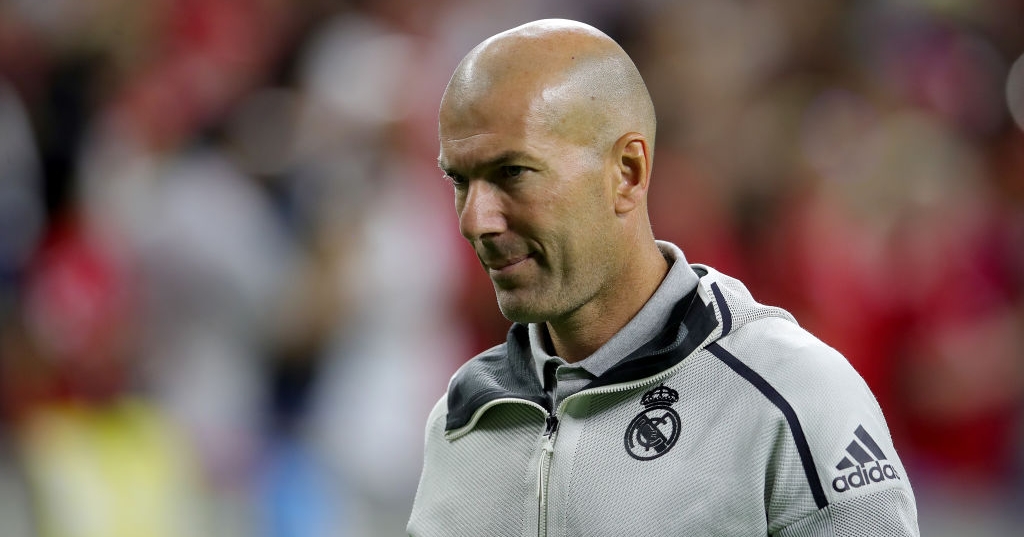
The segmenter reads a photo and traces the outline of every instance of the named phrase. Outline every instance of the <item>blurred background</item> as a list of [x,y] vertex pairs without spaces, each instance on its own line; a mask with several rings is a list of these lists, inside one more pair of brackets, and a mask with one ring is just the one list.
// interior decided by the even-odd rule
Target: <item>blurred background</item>
[[1018,535],[1024,509],[1024,2],[1018,0],[760,1],[244,0],[4,0],[0,2],[0,536],[5,537],[377,536],[402,534],[420,473],[423,421],[455,369],[473,354],[503,340],[508,323],[499,315],[489,282],[457,230],[450,189],[437,169],[436,111],[442,91],[456,64],[479,40],[537,17],[567,17],[589,22],[616,38],[635,59],[654,97],[660,125],[650,204],[656,236],[681,244],[691,262],[707,263],[744,280],[761,301],[786,307],[809,329],[844,353],[870,384],[881,403],[917,493],[923,535],[954,536]]

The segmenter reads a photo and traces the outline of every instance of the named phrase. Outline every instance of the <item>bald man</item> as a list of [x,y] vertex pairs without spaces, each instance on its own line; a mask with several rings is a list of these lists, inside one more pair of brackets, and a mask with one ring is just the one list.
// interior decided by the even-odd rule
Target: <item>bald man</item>
[[918,536],[914,495],[880,410],[867,386],[843,357],[799,327],[788,312],[756,303],[740,282],[703,265],[689,264],[678,246],[655,239],[646,209],[655,139],[655,111],[639,72],[621,47],[595,28],[571,21],[545,19],[509,30],[480,43],[458,66],[444,94],[439,113],[440,167],[453,186],[460,229],[493,282],[499,308],[513,323],[505,342],[472,359],[458,371],[428,418],[423,472],[407,531],[414,536],[755,536]]

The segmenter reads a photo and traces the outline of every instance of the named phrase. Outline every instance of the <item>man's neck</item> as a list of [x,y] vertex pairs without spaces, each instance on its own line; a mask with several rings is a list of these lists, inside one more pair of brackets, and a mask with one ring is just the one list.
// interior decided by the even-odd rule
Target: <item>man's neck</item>
[[607,342],[631,320],[655,293],[668,272],[669,264],[652,240],[651,251],[645,252],[643,260],[634,270],[623,271],[623,278],[614,284],[618,294],[589,302],[565,318],[546,322],[553,353],[569,363],[576,363],[590,356]]

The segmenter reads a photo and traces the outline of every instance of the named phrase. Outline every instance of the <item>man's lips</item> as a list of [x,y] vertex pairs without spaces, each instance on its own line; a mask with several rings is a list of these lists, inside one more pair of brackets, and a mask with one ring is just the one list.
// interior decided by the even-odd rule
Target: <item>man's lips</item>
[[500,272],[514,267],[522,263],[531,257],[529,254],[520,256],[508,258],[490,259],[482,259],[483,265],[490,270]]

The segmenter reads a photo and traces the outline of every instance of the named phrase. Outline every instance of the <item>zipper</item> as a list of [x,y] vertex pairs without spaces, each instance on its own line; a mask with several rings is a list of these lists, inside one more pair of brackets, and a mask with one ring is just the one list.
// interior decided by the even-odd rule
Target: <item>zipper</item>
[[[645,385],[658,383],[674,375],[688,362],[684,360],[674,366],[653,376],[628,382],[590,389],[575,393],[562,400],[555,411],[551,413],[543,406],[534,402],[518,398],[501,398],[491,401],[476,410],[469,423],[456,430],[445,433],[446,440],[451,441],[463,436],[473,429],[482,414],[488,409],[498,404],[507,403],[525,404],[538,409],[546,415],[541,452],[538,463],[537,481],[538,519],[538,535],[542,537],[547,535],[547,506],[550,469],[559,423],[558,416],[562,414],[566,404],[572,399],[586,395],[596,395],[614,393],[632,390]],[[695,349],[694,354],[705,348],[707,340]],[[709,341],[714,334],[709,334]]]
[[547,416],[538,466],[537,494],[538,502],[538,535],[544,537],[547,533],[547,489],[555,438],[559,424],[557,415],[551,414]]
[[[571,395],[563,399],[554,413],[550,413],[543,405],[527,400],[514,397],[508,397],[492,400],[476,410],[469,423],[458,429],[445,433],[445,438],[450,441],[465,435],[473,428],[483,413],[488,409],[498,404],[505,403],[511,403],[526,404],[539,410],[550,418],[560,415],[566,403],[577,396],[614,393],[631,390],[647,384],[660,382],[677,373],[689,360],[683,360],[674,366],[655,375],[645,378],[598,388],[588,389]],[[716,328],[689,354],[691,356],[705,350],[708,344],[719,336],[720,332]]]
[[[628,382],[590,389],[575,393],[567,397],[560,402],[555,412],[547,415],[537,475],[538,521],[538,536],[543,537],[547,535],[547,510],[549,477],[555,439],[559,423],[558,416],[562,415],[566,404],[573,399],[578,397],[614,393],[632,390],[650,384],[655,384],[663,381],[677,373],[687,363],[685,360],[672,367],[653,376]],[[697,349],[704,349],[703,345]]]

